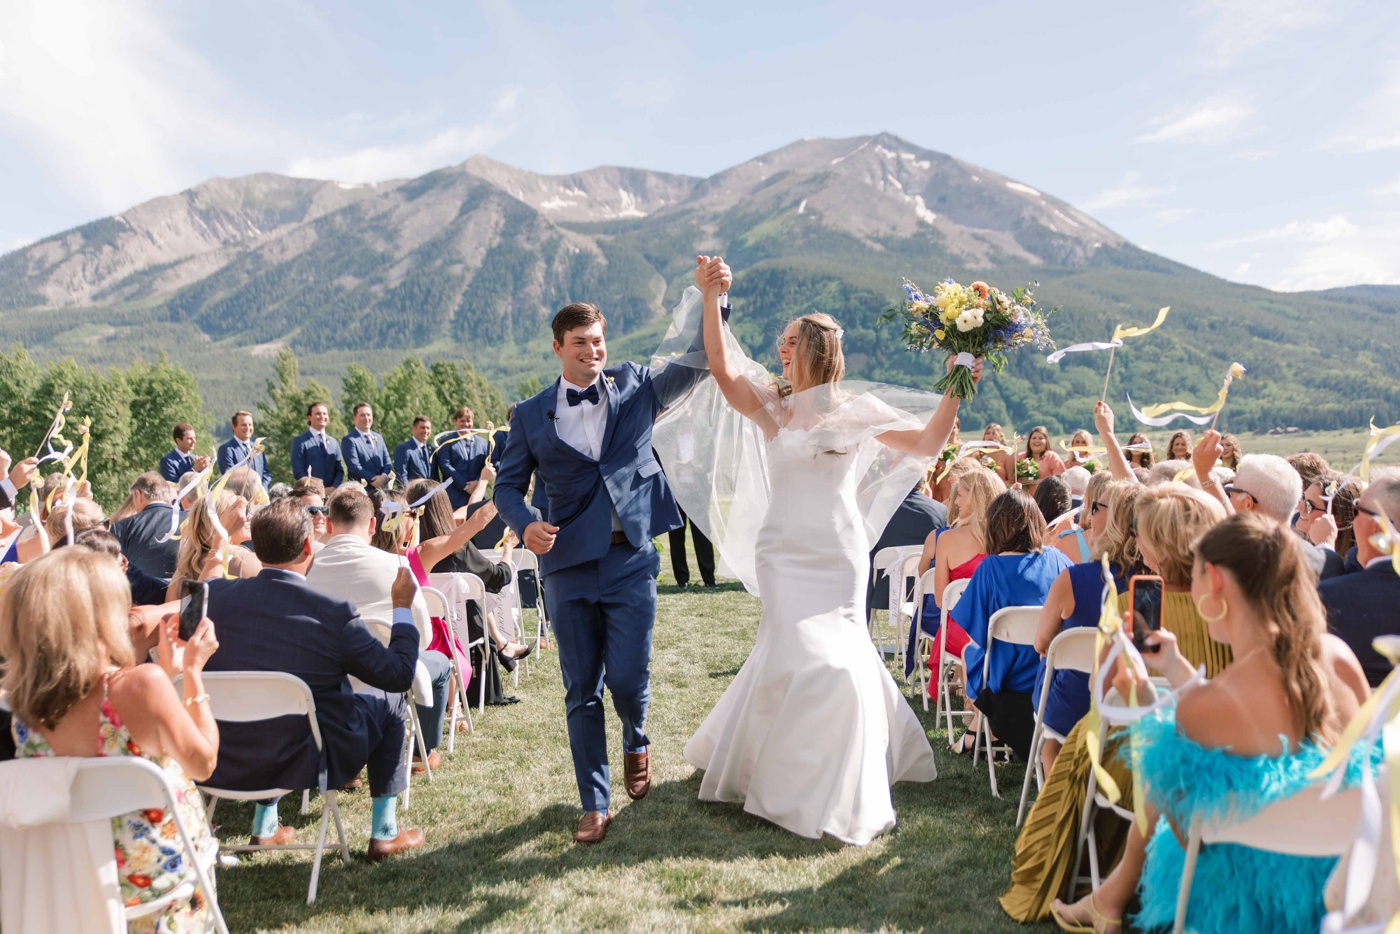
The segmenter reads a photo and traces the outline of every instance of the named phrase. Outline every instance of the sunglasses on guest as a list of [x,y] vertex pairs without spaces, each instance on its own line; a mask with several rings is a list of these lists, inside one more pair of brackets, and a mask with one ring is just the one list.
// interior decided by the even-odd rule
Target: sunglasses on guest
[[1237,494],[1249,497],[1252,502],[1257,505],[1259,501],[1253,494],[1232,484],[1225,484],[1224,489],[1227,496],[1231,496]]
[[308,506],[306,509],[307,513],[313,516],[328,516],[328,506]]
[[1098,501],[1091,501],[1090,508],[1090,515],[1092,516],[1097,514],[1101,510],[1108,510],[1108,504]]

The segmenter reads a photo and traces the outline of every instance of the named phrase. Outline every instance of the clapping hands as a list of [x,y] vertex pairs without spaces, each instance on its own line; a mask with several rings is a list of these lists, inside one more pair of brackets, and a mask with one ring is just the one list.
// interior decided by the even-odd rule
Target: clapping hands
[[724,262],[723,258],[718,256],[712,257],[701,255],[697,257],[697,265],[694,277],[696,286],[706,293],[723,294],[729,291],[732,285],[732,271]]

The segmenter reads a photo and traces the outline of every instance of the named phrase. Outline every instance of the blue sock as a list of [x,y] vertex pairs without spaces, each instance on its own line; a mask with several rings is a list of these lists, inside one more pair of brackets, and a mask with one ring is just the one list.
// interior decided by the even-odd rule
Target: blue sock
[[256,804],[252,824],[252,835],[258,837],[270,837],[278,831],[279,824],[277,804],[270,805]]
[[632,754],[646,752],[648,747],[647,746],[631,747],[624,743],[624,749],[625,753]]
[[373,839],[390,840],[396,837],[399,832],[396,819],[397,795],[387,795],[372,797],[372,827],[371,834]]

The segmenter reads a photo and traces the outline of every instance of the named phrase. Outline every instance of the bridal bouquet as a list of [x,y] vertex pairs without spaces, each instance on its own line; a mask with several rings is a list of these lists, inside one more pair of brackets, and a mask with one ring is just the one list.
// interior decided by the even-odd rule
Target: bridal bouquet
[[1018,287],[1008,294],[977,280],[967,287],[948,278],[935,286],[932,296],[925,296],[913,282],[905,279],[903,286],[907,297],[900,307],[888,309],[880,320],[902,320],[906,347],[921,351],[936,349],[955,356],[955,366],[934,386],[937,390],[950,393],[961,399],[971,399],[976,393],[970,368],[976,357],[982,357],[999,373],[1007,363],[1006,352],[1014,348],[1032,344],[1041,349],[1054,347],[1047,321],[1050,312],[1038,311],[1031,290]]

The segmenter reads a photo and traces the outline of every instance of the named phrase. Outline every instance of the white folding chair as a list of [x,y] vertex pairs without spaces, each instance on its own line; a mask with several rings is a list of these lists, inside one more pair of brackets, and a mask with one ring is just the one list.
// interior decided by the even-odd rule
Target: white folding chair
[[935,725],[941,712],[945,715],[947,737],[951,742],[954,716],[969,720],[974,715],[973,711],[964,709],[955,713],[952,709],[952,668],[963,667],[962,659],[947,652],[946,642],[951,608],[956,604],[971,580],[961,579],[950,583],[945,587],[940,604],[940,630],[937,645],[937,655],[938,659],[937,674],[935,717]]
[[1174,934],[1184,933],[1190,894],[1201,845],[1231,843],[1288,855],[1308,857],[1338,857],[1348,852],[1353,844],[1362,815],[1362,799],[1360,788],[1346,789],[1329,798],[1322,797],[1323,783],[1315,783],[1262,809],[1248,818],[1207,821],[1195,816],[1190,820],[1188,840],[1175,913]]
[[[447,620],[454,636],[469,653],[472,646],[481,645],[483,657],[492,649],[489,643],[489,630],[486,618],[486,591],[484,583],[477,575],[461,572],[429,574],[430,586],[435,587],[445,595],[453,611]],[[481,614],[483,625],[483,636],[475,641],[470,640],[467,619],[467,604],[475,601]],[[466,689],[465,680],[458,680],[462,702],[469,707]],[[485,687],[479,691],[478,713],[484,713]],[[469,656],[459,662],[470,668],[471,662]]]
[[[244,671],[240,672],[203,672],[203,681],[215,719],[230,722],[262,721],[284,716],[306,716],[310,732],[319,754],[322,744],[314,698],[308,686],[298,678],[283,672]],[[329,818],[334,817],[341,856],[347,866],[350,858],[334,788],[321,789],[324,803],[316,844],[248,845],[220,844],[220,852],[245,852],[263,850],[315,850],[307,901],[308,905],[315,902]],[[201,783],[198,788],[211,799],[207,815],[212,827],[214,823],[214,811],[220,799],[257,801],[285,795],[301,789],[272,788],[247,791],[215,788]]]
[[[998,642],[1009,645],[1033,645],[1042,606],[1009,606],[994,612],[988,624],[988,643],[985,648],[982,683],[986,685],[989,679],[990,665],[994,648]],[[991,789],[994,797],[1000,798],[995,771],[995,752],[1011,752],[1005,745],[993,747],[988,716],[984,712],[978,719],[978,730],[974,742],[973,763],[976,764],[980,750],[986,754]]]
[[[406,710],[404,719],[406,732],[404,758],[409,761],[412,749],[416,744],[428,783],[434,780],[417,706],[430,706],[433,700],[430,677],[423,663],[419,661],[415,663],[414,679],[409,691],[405,692]],[[369,629],[377,635],[382,635],[386,638],[392,633],[392,622],[365,616],[364,621]],[[411,780],[406,786],[402,798],[403,809],[408,811],[411,801]],[[351,675],[349,679],[352,689],[359,691],[368,685]]]
[[[447,741],[449,753],[455,752],[456,725],[460,714],[465,716],[469,732],[474,732],[474,725],[465,692],[466,679],[463,675],[462,662],[454,648],[448,655],[455,684],[451,699]],[[454,617],[456,612],[452,604],[440,589],[422,586],[421,591],[427,605],[429,616],[443,619],[448,625],[450,632],[455,632]],[[471,645],[483,644],[485,639],[479,639]],[[470,671],[470,659],[467,659],[467,670]]]
[[[916,576],[917,562],[922,553],[922,545],[882,547],[874,556],[873,563],[877,572],[893,570],[895,573],[887,573],[887,625],[894,630],[894,640],[888,651],[902,659],[905,633],[902,626],[907,615],[905,603],[909,600],[913,585],[906,586],[906,580]],[[873,609],[868,618],[868,624],[873,642],[882,656],[886,653],[886,646]]]
[[[218,903],[210,872],[217,857],[217,846],[204,854],[198,851],[176,804],[175,792],[163,770],[150,761],[138,756],[76,758],[77,767],[70,786],[68,816],[60,823],[73,824],[109,820],[136,811],[158,808],[173,817],[184,857],[195,873],[195,881],[185,881],[160,897],[141,904],[122,907],[127,923],[159,912],[173,903],[190,898],[195,893],[196,883],[210,907],[215,928],[221,934],[228,934],[228,928]],[[20,775],[34,767],[34,759],[0,763],[0,771],[10,771]],[[24,787],[28,782],[18,781],[0,783],[0,787]],[[8,811],[8,805],[0,795],[0,811]],[[79,880],[67,879],[65,885],[76,885]]]
[[1040,753],[1045,740],[1044,715],[1051,683],[1055,672],[1068,670],[1091,674],[1094,665],[1098,631],[1096,627],[1079,627],[1062,631],[1052,640],[1045,657],[1045,672],[1038,701],[1030,752],[1030,759],[1023,782],[1023,787],[1015,825],[1019,827],[1026,811],[1031,777],[1035,777],[1037,791],[1043,787],[1045,778]]
[[512,562],[516,571],[516,580],[512,583],[517,587],[516,592],[519,596],[518,577],[520,572],[529,571],[534,572],[537,591],[536,598],[536,621],[535,650],[539,651],[542,645],[549,640],[550,625],[545,604],[542,576],[539,567],[538,556],[522,546],[512,549]]

